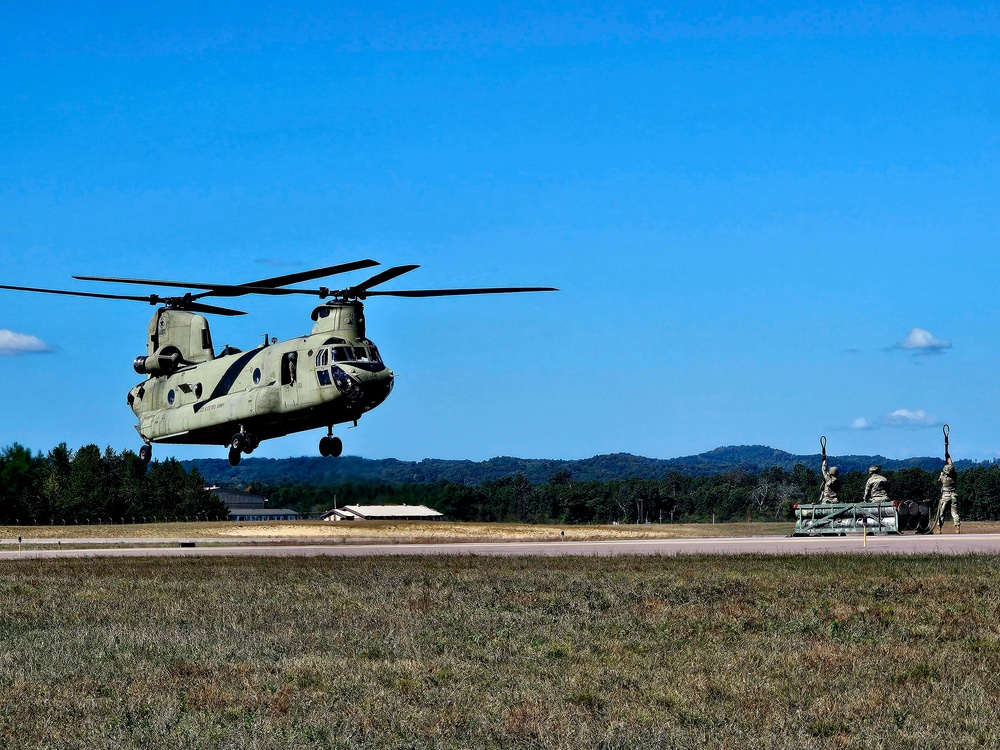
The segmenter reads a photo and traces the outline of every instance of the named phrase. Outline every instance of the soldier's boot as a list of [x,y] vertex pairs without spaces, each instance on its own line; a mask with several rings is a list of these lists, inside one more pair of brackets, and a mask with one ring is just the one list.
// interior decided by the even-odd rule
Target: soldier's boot
[[956,534],[961,534],[961,526],[960,524],[956,524]]

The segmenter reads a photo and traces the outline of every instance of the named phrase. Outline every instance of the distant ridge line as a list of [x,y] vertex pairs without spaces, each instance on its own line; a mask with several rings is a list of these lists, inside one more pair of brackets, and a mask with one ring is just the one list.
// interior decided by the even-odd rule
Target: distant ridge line
[[[205,479],[213,483],[323,486],[353,482],[366,483],[378,482],[392,484],[445,481],[474,485],[521,474],[532,484],[544,484],[555,474],[566,473],[571,480],[663,479],[673,471],[692,476],[706,476],[735,471],[757,473],[775,466],[790,471],[797,463],[819,471],[821,458],[819,454],[798,455],[765,446],[747,446],[724,446],[699,454],[669,459],[649,458],[626,453],[605,454],[583,459],[527,459],[503,456],[483,461],[436,459],[405,461],[391,458],[373,459],[345,456],[335,459],[307,457],[277,459],[247,458],[237,467],[231,467],[226,459],[197,459],[180,462],[188,469],[195,467]],[[943,457],[922,457],[891,459],[877,455],[829,456],[830,465],[838,465],[842,472],[863,471],[875,463],[890,471],[913,467],[934,471],[943,467]],[[960,471],[978,463],[964,459],[955,462]]]

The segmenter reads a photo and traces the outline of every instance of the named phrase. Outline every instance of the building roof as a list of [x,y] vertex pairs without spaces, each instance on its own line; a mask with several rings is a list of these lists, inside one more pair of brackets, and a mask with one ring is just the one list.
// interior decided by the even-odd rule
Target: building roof
[[329,510],[319,517],[327,521],[352,521],[357,518],[366,521],[382,521],[396,519],[407,519],[413,521],[432,521],[444,517],[444,515],[425,505],[346,505],[342,507]]
[[230,510],[237,509],[264,509],[266,502],[266,497],[226,487],[213,486],[211,487],[206,487],[207,490],[219,496]]
[[443,514],[426,506],[394,505],[364,506],[358,505],[346,505],[328,512],[322,517],[327,518],[334,516],[345,519],[349,518],[349,514],[355,517],[366,520],[385,519],[421,519],[430,520],[442,518]]
[[350,511],[346,511],[340,507],[336,509],[331,509],[321,514],[320,518],[324,520],[353,520],[359,517]]

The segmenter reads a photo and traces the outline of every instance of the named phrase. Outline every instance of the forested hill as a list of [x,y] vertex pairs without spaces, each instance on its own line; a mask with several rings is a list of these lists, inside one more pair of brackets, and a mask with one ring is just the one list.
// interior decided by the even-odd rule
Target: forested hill
[[[243,486],[254,483],[270,486],[306,485],[326,486],[351,482],[382,482],[396,484],[419,482],[449,481],[470,485],[521,474],[532,484],[543,484],[556,474],[565,473],[573,480],[660,479],[675,471],[691,476],[707,476],[738,470],[755,473],[771,467],[779,467],[789,472],[798,463],[819,471],[820,455],[796,455],[764,446],[727,446],[697,455],[668,459],[655,459],[621,453],[576,460],[526,459],[500,456],[486,461],[427,459],[417,462],[383,459],[374,460],[348,456],[337,458],[305,457],[281,459],[247,458],[237,467],[231,467],[226,459],[199,459],[183,462],[186,468],[195,467],[210,484]],[[943,465],[943,458],[925,457],[898,460],[877,456],[829,456],[830,465],[838,465],[842,472],[866,471],[870,465],[877,464],[890,471],[913,467],[934,471]],[[974,462],[964,460],[955,462],[959,470],[971,466]]]

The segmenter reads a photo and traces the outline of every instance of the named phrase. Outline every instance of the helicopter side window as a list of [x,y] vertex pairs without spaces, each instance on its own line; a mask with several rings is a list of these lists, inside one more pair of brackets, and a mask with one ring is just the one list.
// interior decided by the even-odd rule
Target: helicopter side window
[[331,374],[329,369],[318,369],[317,372],[318,379],[320,386],[327,386],[332,385],[332,381]]

